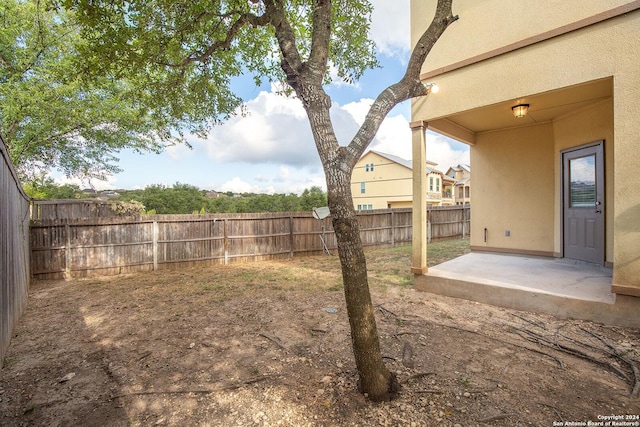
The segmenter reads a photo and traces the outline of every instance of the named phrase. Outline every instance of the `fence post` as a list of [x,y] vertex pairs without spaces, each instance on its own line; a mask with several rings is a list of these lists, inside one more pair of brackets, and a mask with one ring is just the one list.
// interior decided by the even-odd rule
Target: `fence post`
[[65,254],[65,279],[67,280],[71,279],[71,264],[72,260],[71,253],[71,241],[70,226],[68,222],[65,225],[65,230],[66,240],[65,247],[66,245]]
[[294,254],[294,224],[293,215],[291,212],[289,217],[290,235],[290,257],[293,258]]
[[395,220],[394,211],[392,210],[390,211],[391,219],[391,245],[392,247],[395,246]]
[[466,234],[466,212],[464,206],[461,210],[462,231],[462,239],[464,239]]
[[228,218],[224,218],[224,238],[223,242],[224,248],[224,265],[228,265],[229,261],[229,256],[228,252],[229,248],[228,231]]
[[154,220],[153,223],[153,270],[156,271],[158,270],[158,250],[159,230],[159,226],[158,222]]

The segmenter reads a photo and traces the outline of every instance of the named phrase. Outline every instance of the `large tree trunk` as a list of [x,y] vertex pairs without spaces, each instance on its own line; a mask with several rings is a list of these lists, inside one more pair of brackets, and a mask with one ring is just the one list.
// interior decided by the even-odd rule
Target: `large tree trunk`
[[375,401],[391,400],[398,390],[399,385],[395,376],[385,366],[382,360],[376,324],[368,284],[366,263],[351,193],[351,174],[356,163],[372,140],[387,113],[400,102],[410,98],[429,94],[431,86],[424,86],[420,80],[420,70],[426,56],[437,39],[447,26],[456,19],[451,13],[451,0],[439,0],[435,17],[429,28],[420,39],[411,56],[405,76],[397,83],[384,90],[376,99],[359,130],[347,147],[339,145],[330,119],[331,100],[324,90],[323,85],[329,57],[329,45],[331,38],[331,0],[319,0],[314,4],[313,23],[313,34],[309,59],[305,61],[297,50],[295,32],[288,21],[282,3],[274,0],[264,0],[268,20],[274,28],[282,56],[281,66],[287,77],[287,82],[301,101],[307,113],[318,152],[322,162],[327,184],[329,208],[332,214],[342,271],[346,302],[351,330],[353,350],[360,380],[359,390]]
[[350,323],[353,351],[360,379],[359,390],[374,401],[391,400],[400,388],[395,375],[386,368],[382,360],[374,312],[369,290],[366,261],[360,236],[360,231],[351,196],[350,174],[336,169],[327,172],[328,200],[338,244],[338,251],[341,263],[347,310]]

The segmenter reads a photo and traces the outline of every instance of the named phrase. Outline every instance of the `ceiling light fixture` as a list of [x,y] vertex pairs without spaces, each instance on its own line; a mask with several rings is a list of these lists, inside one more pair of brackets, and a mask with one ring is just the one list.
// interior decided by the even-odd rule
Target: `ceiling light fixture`
[[526,116],[528,112],[529,106],[529,104],[519,104],[517,105],[512,107],[512,111],[514,116],[517,118],[522,118]]

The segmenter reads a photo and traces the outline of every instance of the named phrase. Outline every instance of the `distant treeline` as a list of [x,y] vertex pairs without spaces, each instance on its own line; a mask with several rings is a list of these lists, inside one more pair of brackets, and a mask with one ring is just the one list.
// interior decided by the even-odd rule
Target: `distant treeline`
[[181,214],[204,213],[250,213],[273,212],[291,212],[310,211],[315,207],[327,206],[327,195],[320,187],[315,186],[304,190],[300,196],[294,193],[284,194],[260,194],[248,193],[238,194],[229,192],[223,193],[199,189],[198,187],[187,184],[177,183],[170,187],[162,185],[152,185],[140,190],[113,190],[100,192],[84,191],[75,185],[57,185],[49,178],[39,183],[26,185],[25,190],[31,197],[42,199],[81,199],[97,197],[114,201],[129,202],[134,201],[142,204],[146,214]]

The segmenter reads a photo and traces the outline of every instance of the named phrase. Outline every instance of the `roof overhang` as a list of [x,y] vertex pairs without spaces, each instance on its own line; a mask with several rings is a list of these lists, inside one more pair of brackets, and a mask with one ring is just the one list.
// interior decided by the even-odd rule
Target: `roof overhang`
[[[593,81],[551,91],[511,99],[495,104],[473,109],[426,121],[426,128],[459,141],[471,145],[475,145],[476,134],[552,121],[602,101],[611,97],[613,93],[613,85],[612,78],[604,78]],[[511,108],[518,104],[530,104],[527,116],[520,118],[514,117]]]

